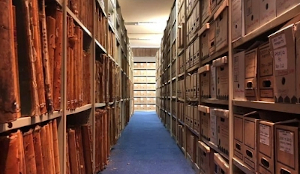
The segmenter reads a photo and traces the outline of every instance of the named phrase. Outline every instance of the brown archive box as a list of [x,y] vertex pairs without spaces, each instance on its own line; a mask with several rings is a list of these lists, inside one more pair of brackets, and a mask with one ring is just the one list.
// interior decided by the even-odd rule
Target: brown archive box
[[259,47],[258,61],[259,75],[259,80],[258,78],[259,86],[258,84],[259,92],[259,100],[264,101],[274,102],[274,85],[273,66],[273,58],[271,57],[269,45],[268,43]]
[[228,27],[229,23],[228,18],[228,0],[224,0],[219,8],[215,14],[214,18],[216,22],[216,51],[218,51],[227,46],[228,44],[228,32],[229,28]]
[[200,171],[200,173],[203,174],[213,174],[214,169],[214,165],[213,161],[214,155],[213,151],[211,150],[209,146],[208,146],[204,143],[200,141],[198,141],[198,145],[200,153],[199,152],[200,158],[199,156],[200,162],[199,160],[200,166],[199,165]]
[[300,125],[299,120],[290,120],[292,121],[280,122],[275,125],[275,150],[276,148],[275,155],[275,163],[276,161],[275,167],[276,165],[275,173],[292,174],[298,174],[299,172],[299,157],[300,159],[299,152],[299,127]]
[[217,109],[215,109],[215,114],[217,117],[217,121],[218,139],[218,147],[224,154],[229,155],[229,110]]
[[229,164],[224,160],[220,154],[216,153],[214,153],[214,162],[216,166],[215,167],[215,174],[229,174]]
[[272,0],[263,0],[265,1],[260,1],[260,9],[259,13],[260,19],[260,24],[262,25],[268,22],[276,17],[276,1]]
[[275,139],[274,131],[275,129],[275,123],[274,123],[267,121],[262,120],[260,121],[259,122],[257,135],[258,137],[258,172],[262,174],[270,174],[275,173],[275,143],[274,145]]
[[233,98],[239,100],[245,100],[245,89],[244,85],[245,75],[245,52],[243,51],[240,52],[233,55],[233,69],[234,67],[233,76],[233,81],[234,79],[233,86]]
[[200,56],[200,42],[199,38],[201,37],[197,37],[197,39],[195,41],[193,47],[194,45],[194,50],[193,48],[194,52],[194,56],[193,65],[198,65],[199,64]]
[[274,76],[275,82],[274,89],[275,103],[297,103],[296,92],[296,65],[295,44],[294,29],[294,25],[292,24],[288,26],[269,36],[269,40],[271,52],[274,61],[273,65],[274,69]]
[[244,129],[243,133],[244,143],[244,152],[243,150],[244,161],[243,159],[244,164],[248,166],[252,171],[256,171],[258,167],[257,166],[257,143],[258,137],[257,139],[258,124],[260,120],[260,117],[258,112],[255,111],[244,115],[243,122]]
[[243,25],[242,24],[242,0],[232,0],[232,14],[231,12],[232,21],[231,25],[232,31],[232,41],[239,39],[243,34],[244,33],[242,29]]
[[201,15],[201,23],[203,24],[206,20],[211,14],[210,1],[211,0],[204,0],[200,3],[201,7],[201,11],[200,9]]
[[209,57],[209,38],[208,36],[209,30],[205,30],[207,31],[204,31],[202,35],[199,37],[201,37],[200,40],[200,46],[201,60],[203,60]]
[[296,86],[297,98],[297,102],[300,103],[300,22],[299,22],[295,24],[297,29],[296,32],[295,37],[296,35],[296,57],[297,55],[296,60]]
[[216,23],[217,22],[213,21],[210,23],[210,27],[208,31],[209,49],[209,54],[210,56],[214,54],[216,49],[216,43],[215,45],[216,41],[215,39],[216,29]]
[[216,109],[214,108],[210,108],[210,137],[209,135],[210,139],[210,142],[214,144],[216,147],[218,144],[218,134],[217,119]]
[[194,118],[193,116],[194,120],[194,128],[193,126],[195,133],[196,131],[199,135],[200,129],[200,115],[198,110],[198,106],[193,106]]
[[213,66],[216,67],[217,71],[217,99],[226,100],[228,100],[229,94],[229,74],[228,61],[227,56],[225,56],[220,58],[219,58],[213,61]]
[[260,26],[259,15],[260,7],[259,9],[260,1],[254,0],[245,0],[244,3],[244,15],[245,21],[244,25],[245,29],[245,34],[247,34],[253,31],[259,27]]
[[214,99],[217,97],[217,77],[216,66],[215,68],[212,64],[212,66],[210,66],[210,97]]
[[254,101],[258,99],[257,92],[257,56],[258,52],[257,48],[246,52],[245,55],[245,96],[247,100],[254,100]]
[[243,161],[244,141],[243,143],[244,137],[243,139],[244,133],[243,120],[243,116],[241,115],[234,114],[234,122],[233,120],[234,126],[234,142],[233,147],[234,145],[234,157],[238,158],[240,160],[238,161]]
[[210,141],[210,108],[206,106],[200,105],[198,105],[198,109],[200,112],[200,121],[201,129],[200,133],[201,137],[205,139],[206,140]]
[[200,74],[200,83],[197,85],[200,85],[201,93],[199,94],[201,98],[210,98],[210,65],[208,64],[204,66],[203,65],[200,69],[199,67],[198,73]]

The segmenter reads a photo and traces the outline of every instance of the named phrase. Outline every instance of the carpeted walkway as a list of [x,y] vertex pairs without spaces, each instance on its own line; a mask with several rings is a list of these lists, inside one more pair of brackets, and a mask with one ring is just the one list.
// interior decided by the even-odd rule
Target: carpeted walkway
[[181,152],[176,143],[171,137],[169,133],[162,124],[155,112],[136,112],[125,129],[117,144],[112,151],[109,163],[106,169],[99,174],[195,174],[195,172],[185,158],[183,153]]

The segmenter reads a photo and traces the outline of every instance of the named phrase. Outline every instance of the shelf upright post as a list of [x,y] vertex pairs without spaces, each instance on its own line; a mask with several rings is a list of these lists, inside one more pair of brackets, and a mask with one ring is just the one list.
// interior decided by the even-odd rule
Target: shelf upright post
[[[184,88],[183,92],[184,102],[183,115],[185,112],[187,102],[186,97],[186,83],[187,73],[186,64],[185,62],[184,69]],[[184,25],[184,29],[182,30],[184,30],[183,34],[184,42],[184,48],[183,48],[185,51],[183,55],[184,56],[184,60],[186,60],[186,54],[185,54],[187,47],[187,25]],[[185,156],[187,159],[187,129],[185,121],[183,121],[184,123],[184,144]],[[184,3],[184,6],[181,8],[184,8],[185,20],[186,24],[188,19],[187,16],[188,15],[186,10],[187,9],[187,5],[186,1],[182,3]],[[185,120],[185,118],[182,119]]]
[[229,101],[228,105],[229,109],[229,162],[230,174],[233,174],[233,133],[234,135],[233,128],[234,124],[233,123],[233,102],[232,104],[233,96],[233,58],[232,41],[231,43],[232,37],[232,24],[231,26],[232,20],[232,0],[229,0],[228,9],[229,7],[229,17],[228,32],[229,30],[228,37],[228,46],[229,64]]
[[62,114],[61,119],[58,123],[58,130],[59,146],[60,164],[61,173],[66,173],[66,160],[67,162],[66,149],[67,144],[66,140],[67,120],[66,110],[67,96],[66,97],[67,92],[67,88],[66,84],[67,80],[67,33],[67,0],[62,0],[61,5],[62,3],[63,17],[63,49],[62,47],[63,52],[61,70],[62,70],[61,77],[62,81],[61,86],[61,108]]
[[[96,57],[95,43],[96,39],[95,37],[97,30],[96,32],[95,21],[96,19],[98,14],[96,14],[96,4],[95,0],[93,0],[93,13],[92,17],[93,23],[92,40],[93,40],[91,49],[92,53],[90,57],[90,60],[83,60],[86,61],[90,61],[91,68],[90,72],[91,76],[90,77],[91,84],[90,95],[92,107],[91,105],[91,111],[89,117],[89,123],[91,124],[92,134],[92,157],[92,161],[95,161],[95,149],[96,151],[95,145],[95,141],[96,137],[95,132],[95,93],[95,79],[96,67],[95,69],[96,63],[95,61]],[[92,171],[95,171],[95,163],[92,163]]]

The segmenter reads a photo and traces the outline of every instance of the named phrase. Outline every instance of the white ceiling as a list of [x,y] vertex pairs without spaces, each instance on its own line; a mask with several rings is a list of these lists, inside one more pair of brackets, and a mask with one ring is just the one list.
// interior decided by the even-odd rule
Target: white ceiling
[[118,0],[121,8],[122,15],[126,23],[131,22],[136,23],[143,22],[137,25],[133,24],[129,24],[125,25],[127,29],[128,36],[130,40],[130,44],[132,48],[141,47],[147,48],[148,47],[160,47],[161,39],[163,35],[163,32],[165,28],[174,0]]

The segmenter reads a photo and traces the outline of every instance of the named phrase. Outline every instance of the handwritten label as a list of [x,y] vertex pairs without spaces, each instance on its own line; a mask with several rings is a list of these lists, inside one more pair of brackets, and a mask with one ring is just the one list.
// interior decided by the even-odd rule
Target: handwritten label
[[293,155],[294,153],[294,136],[293,132],[282,130],[278,130],[279,136],[279,147],[280,151],[282,151]]
[[278,36],[273,38],[272,41],[273,49],[277,49],[278,48],[286,45],[286,39],[285,34],[282,34]]
[[260,143],[264,144],[268,146],[270,145],[270,127],[266,125],[260,124]]
[[285,47],[283,48],[279,48],[281,49],[274,50],[275,68],[275,70],[286,70],[287,68],[287,48]]

